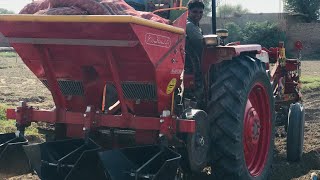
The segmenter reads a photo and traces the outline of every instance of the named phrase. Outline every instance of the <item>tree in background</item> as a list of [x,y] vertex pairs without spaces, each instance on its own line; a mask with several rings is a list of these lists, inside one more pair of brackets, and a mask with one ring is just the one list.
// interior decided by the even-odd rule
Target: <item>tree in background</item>
[[270,48],[271,47],[275,47],[277,46],[280,39],[280,35],[281,33],[276,23],[270,23],[266,21],[261,23],[255,22],[247,22],[247,23],[243,29],[243,33],[242,34],[243,38],[243,42],[246,44],[260,44],[264,47]]
[[228,30],[229,34],[228,38],[226,40],[227,43],[233,42],[240,41],[241,44],[259,44],[267,48],[273,47],[277,47],[280,40],[280,37],[281,33],[276,23],[262,22],[254,22],[248,21],[243,28],[241,27],[237,24],[233,22],[229,22],[223,27]]
[[207,16],[211,16],[212,8],[211,6],[212,2],[211,0],[203,0],[204,6],[205,4],[204,15]]
[[249,13],[249,10],[245,8],[243,8],[240,4],[238,5],[222,4],[220,4],[217,9],[217,17],[229,17],[238,16],[244,14]]
[[14,12],[12,11],[6,10],[8,9],[0,8],[0,14],[14,14]]
[[284,0],[285,4],[285,9],[290,12],[305,14],[307,22],[310,22],[319,18],[320,12],[320,0]]
[[233,22],[230,22],[225,24],[225,29],[229,30],[228,31],[229,37],[228,35],[227,42],[232,42],[241,41],[239,42],[243,41],[242,33],[243,35],[243,33],[240,26]]

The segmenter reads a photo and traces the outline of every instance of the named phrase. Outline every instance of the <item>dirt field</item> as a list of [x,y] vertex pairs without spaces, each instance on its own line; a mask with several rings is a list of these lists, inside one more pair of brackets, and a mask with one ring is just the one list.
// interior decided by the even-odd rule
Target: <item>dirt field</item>
[[[276,146],[275,155],[271,180],[276,180],[299,179],[303,180],[310,179],[310,173],[320,169],[320,153],[317,152],[320,147],[320,89],[304,93],[304,102],[306,110],[305,142],[303,160],[298,163],[288,163],[286,160],[286,144],[284,136],[276,138]],[[0,57],[0,103],[10,105],[16,106],[19,101],[23,100],[34,106],[48,109],[53,107],[52,99],[50,93],[46,90],[44,85],[38,80],[35,77],[24,65],[19,58],[8,58]],[[304,76],[316,76],[320,77],[320,61],[304,61],[302,65],[303,73]],[[25,179],[39,179],[35,176],[30,175],[9,178],[12,180]]]
[[[320,150],[319,152],[320,144],[320,88],[315,90],[304,93],[304,103],[306,110],[306,114],[304,148],[304,152],[302,161],[298,163],[288,163],[286,160],[286,143],[285,138],[276,138],[276,151],[273,166],[273,173],[271,179],[278,180],[287,180],[291,179],[298,180],[309,180],[312,172],[318,172],[320,169]],[[320,77],[320,61],[303,61],[302,66],[302,76],[313,76]]]

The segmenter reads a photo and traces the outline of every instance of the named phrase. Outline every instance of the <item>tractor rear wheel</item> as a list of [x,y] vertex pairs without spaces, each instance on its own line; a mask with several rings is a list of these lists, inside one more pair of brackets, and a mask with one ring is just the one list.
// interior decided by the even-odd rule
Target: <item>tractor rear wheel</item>
[[264,179],[268,178],[272,162],[274,142],[274,103],[271,85],[265,69],[265,64],[259,60],[255,58],[247,56],[239,56],[230,61],[223,62],[214,66],[211,72],[210,79],[211,85],[210,90],[211,94],[210,101],[208,105],[208,117],[211,129],[210,132],[211,140],[212,174],[218,179],[238,179],[236,180]]

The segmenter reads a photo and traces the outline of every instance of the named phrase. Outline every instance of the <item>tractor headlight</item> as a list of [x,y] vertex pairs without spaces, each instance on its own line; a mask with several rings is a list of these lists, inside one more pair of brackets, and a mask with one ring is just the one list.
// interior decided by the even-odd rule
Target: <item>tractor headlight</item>
[[229,34],[227,29],[217,29],[217,31],[216,31],[218,36],[222,38],[222,39],[226,39],[227,38]]
[[211,34],[209,35],[205,35],[203,36],[204,40],[206,46],[218,46],[220,44],[219,40],[218,35]]

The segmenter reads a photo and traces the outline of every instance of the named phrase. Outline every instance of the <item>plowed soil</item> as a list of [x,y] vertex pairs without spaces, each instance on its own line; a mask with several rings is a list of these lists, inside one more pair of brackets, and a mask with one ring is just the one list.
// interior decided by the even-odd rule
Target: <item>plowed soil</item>
[[[305,139],[303,159],[297,163],[288,163],[286,160],[286,137],[277,137],[275,142],[276,146],[273,165],[273,169],[271,177],[272,180],[284,180],[299,179],[303,180],[310,179],[310,174],[313,172],[318,172],[320,169],[320,151],[318,150],[320,147],[320,89],[315,90],[304,93],[304,103],[306,110]],[[19,57],[15,58],[8,58],[0,57],[0,103],[15,106],[17,106],[18,102],[22,100],[26,101],[30,105],[41,108],[49,109],[53,107],[52,99],[50,93],[41,82],[37,79],[35,77],[23,63]],[[303,75],[308,76],[316,76],[320,77],[320,61],[303,61],[302,65]],[[21,180],[21,179],[26,180],[27,179],[32,180],[39,179],[36,175],[28,174],[27,175],[4,178],[0,174],[0,179]]]

